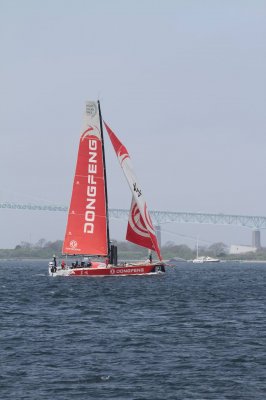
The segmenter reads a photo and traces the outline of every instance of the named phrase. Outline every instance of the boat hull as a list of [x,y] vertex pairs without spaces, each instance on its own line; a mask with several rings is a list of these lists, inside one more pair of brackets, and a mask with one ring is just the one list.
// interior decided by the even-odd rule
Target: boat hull
[[196,263],[200,264],[205,263],[216,263],[221,261],[219,259],[205,258],[200,258],[192,260],[192,263]]
[[147,275],[154,275],[161,274],[165,272],[165,267],[163,263],[157,263],[155,264],[133,264],[113,266],[102,266],[95,268],[88,267],[82,268],[73,268],[67,267],[63,269],[58,269],[52,272],[51,268],[49,268],[49,275],[52,276],[83,276],[90,277],[113,276],[111,277],[118,276]]

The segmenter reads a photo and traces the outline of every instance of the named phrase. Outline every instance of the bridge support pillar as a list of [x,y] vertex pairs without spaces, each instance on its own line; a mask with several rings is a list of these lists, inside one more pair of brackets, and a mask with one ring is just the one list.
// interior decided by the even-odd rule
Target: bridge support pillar
[[161,246],[161,227],[162,226],[159,225],[155,226],[155,231],[159,246],[160,248]]
[[260,231],[260,230],[257,229],[252,232],[252,246],[258,248],[262,247],[261,246]]

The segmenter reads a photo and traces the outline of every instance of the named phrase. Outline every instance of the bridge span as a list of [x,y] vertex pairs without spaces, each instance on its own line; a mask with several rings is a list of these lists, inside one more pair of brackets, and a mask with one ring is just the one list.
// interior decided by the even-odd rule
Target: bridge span
[[[160,225],[171,222],[180,223],[203,224],[227,225],[231,225],[247,227],[253,229],[253,230],[266,229],[266,217],[262,216],[250,216],[227,214],[218,213],[220,214],[211,213],[179,212],[161,211],[151,210],[150,212],[154,225]],[[2,202],[0,204],[0,208],[5,209],[29,210],[59,212],[67,212],[69,207],[61,205],[55,205],[24,203]],[[109,209],[109,214],[110,218],[123,219],[127,219],[128,217],[129,210],[125,209]]]
[[[150,212],[153,222],[158,225],[171,222],[180,223],[204,224],[227,225],[234,225],[246,227],[253,229],[266,229],[266,217],[260,216],[248,216],[236,215],[222,214],[204,213],[184,212],[180,212],[158,211],[151,210]],[[129,210],[119,209],[110,209],[110,217],[117,218],[127,218]]]

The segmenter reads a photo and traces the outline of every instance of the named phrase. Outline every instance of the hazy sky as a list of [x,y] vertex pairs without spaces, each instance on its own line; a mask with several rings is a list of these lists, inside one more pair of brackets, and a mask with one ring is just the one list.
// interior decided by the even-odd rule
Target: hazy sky
[[[0,161],[0,201],[52,203],[68,206],[85,101],[100,99],[103,116],[129,150],[138,177],[144,189],[149,208],[159,210],[226,213],[250,215],[266,215],[266,186],[264,178],[266,167],[266,2],[262,0],[179,0],[45,0],[0,0]],[[1,233],[0,247],[13,247],[22,240],[36,241],[41,238],[54,240],[63,238],[67,216],[63,213],[0,210]],[[164,229],[216,241],[247,243],[251,241],[251,231],[241,228],[208,227],[171,224]],[[106,137],[106,144],[110,208],[129,208],[131,196],[113,151]],[[113,224],[114,236],[118,236],[118,227],[124,234],[126,223],[119,221]],[[183,237],[165,235],[163,239],[184,243]]]

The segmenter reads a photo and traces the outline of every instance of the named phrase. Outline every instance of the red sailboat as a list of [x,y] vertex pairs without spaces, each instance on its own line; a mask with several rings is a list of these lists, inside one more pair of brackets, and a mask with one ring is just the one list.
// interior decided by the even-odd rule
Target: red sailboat
[[143,191],[134,174],[130,157],[127,150],[107,124],[104,122],[105,127],[132,192],[132,199],[126,238],[129,241],[154,251],[158,257],[158,262],[152,262],[151,257],[146,261],[119,264],[117,258],[117,249],[115,245],[110,245],[109,232],[107,186],[104,149],[103,126],[100,106],[99,102],[87,102],[84,120],[84,127],[81,134],[72,192],[72,196],[68,214],[68,218],[62,252],[66,257],[73,256],[81,260],[69,264],[64,262],[59,266],[55,260],[49,263],[49,274],[53,276],[117,276],[158,274],[165,272],[165,266],[163,262],[151,218],[148,211],[146,202],[143,196]]

